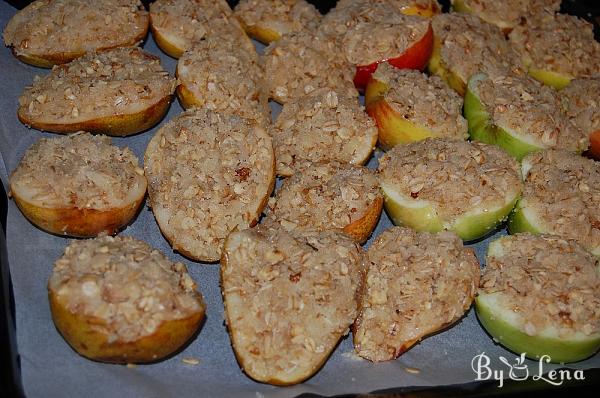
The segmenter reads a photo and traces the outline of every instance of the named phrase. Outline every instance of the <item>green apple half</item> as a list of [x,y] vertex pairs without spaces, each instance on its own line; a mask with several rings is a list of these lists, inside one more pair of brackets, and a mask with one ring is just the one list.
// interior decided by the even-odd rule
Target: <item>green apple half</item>
[[381,186],[384,197],[384,204],[386,212],[394,224],[406,226],[421,232],[425,231],[434,233],[444,230],[454,231],[463,241],[470,241],[478,239],[492,231],[500,224],[505,221],[518,199],[520,192],[507,193],[504,203],[490,207],[484,203],[477,206],[465,213],[451,220],[444,219],[440,214],[435,203],[430,201],[412,198],[401,193],[390,184],[381,181]]
[[537,141],[525,132],[519,132],[509,128],[494,123],[491,116],[480,99],[478,91],[478,83],[488,78],[485,74],[479,73],[472,76],[467,86],[464,105],[464,114],[468,124],[469,134],[471,139],[490,144],[496,145],[502,148],[512,156],[519,160],[529,153],[542,150],[544,147],[542,143]]
[[[596,352],[600,347],[600,333],[586,335],[579,331],[574,331],[569,337],[559,337],[557,329],[549,326],[533,336],[525,334],[523,324],[525,320],[509,308],[503,305],[502,292],[479,293],[475,301],[475,307],[478,318],[485,329],[501,344],[515,353],[525,353],[528,358],[539,360],[544,355],[548,355],[553,363],[575,362],[587,358]],[[499,243],[500,239],[489,244],[487,257],[503,257],[502,249]]]
[[[544,222],[534,205],[529,204],[526,198],[520,198],[515,207],[509,216],[508,223],[508,229],[511,234],[514,234],[522,232],[527,232],[538,235],[541,234],[557,234],[552,230],[552,226]],[[531,167],[526,157],[522,162],[522,167],[521,165],[523,179],[525,179]],[[597,247],[591,250],[588,248],[595,257],[600,257],[600,247]]]

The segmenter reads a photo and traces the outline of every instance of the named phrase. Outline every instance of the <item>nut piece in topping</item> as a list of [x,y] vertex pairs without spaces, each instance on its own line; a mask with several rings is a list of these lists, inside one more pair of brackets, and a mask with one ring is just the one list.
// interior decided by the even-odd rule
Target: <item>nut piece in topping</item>
[[551,88],[547,87],[527,76],[510,75],[491,77],[484,74],[476,74],[470,79],[465,99],[464,112],[469,124],[469,131],[472,139],[498,145],[519,160],[528,153],[547,148],[564,149],[579,153],[587,149],[589,142],[587,133],[575,126],[569,119],[561,104],[560,93]]
[[600,45],[594,37],[592,24],[575,16],[561,14],[541,13],[538,18],[529,19],[526,24],[517,26],[511,33],[509,37],[512,46],[519,52],[530,75],[543,83],[559,89],[565,87],[573,77],[588,76],[600,72]]
[[590,144],[590,153],[596,159],[600,159],[600,73],[589,77],[585,77],[573,79],[567,87],[560,91],[560,97],[568,116],[576,126],[589,136]]
[[487,23],[473,15],[461,13],[439,14],[433,18],[433,27],[435,38],[434,48],[428,68],[431,73],[439,76],[461,95],[465,94],[467,83],[471,76],[480,72],[485,73],[493,78],[499,75],[503,76],[512,71],[520,71],[521,66],[519,57],[506,40],[504,35],[498,27]]
[[357,242],[364,243],[370,235],[377,223],[383,207],[383,200],[377,179],[373,171],[365,167],[334,162],[322,162],[302,164],[293,176],[284,181],[276,196],[276,200],[269,204],[266,220],[279,225],[288,232],[295,235],[311,231],[324,231],[330,229],[338,229],[353,237]]
[[174,263],[144,242],[127,236],[110,237],[103,236],[95,239],[74,241],[66,248],[62,257],[56,261],[48,283],[50,307],[55,325],[67,342],[80,354],[93,360],[116,363],[135,363],[154,362],[169,355],[183,346],[197,330],[204,316],[205,306],[201,295],[183,263]]
[[93,2],[86,0],[36,0],[15,14],[6,26],[4,32],[5,45],[11,47],[14,55],[22,61],[36,66],[49,68],[54,65],[68,62],[89,52],[118,47],[137,45],[146,37],[149,25],[149,18],[140,0],[97,0]]
[[321,19],[321,15],[317,9],[311,4],[304,0],[242,0],[236,5],[234,14],[239,20],[244,29],[249,36],[265,44],[279,40],[286,34],[305,30],[312,31],[316,29]]
[[554,13],[559,11],[561,0],[507,0],[503,1],[487,0],[451,0],[453,11],[473,14],[480,18],[486,22],[497,26],[503,30],[503,32],[508,33],[516,26],[521,24],[529,18],[535,18],[543,13]]
[[114,49],[96,53],[90,53],[67,64],[55,67],[48,75],[37,80],[25,90],[19,99],[18,116],[21,122],[36,129],[60,133],[67,133],[82,130],[116,136],[125,136],[149,129],[160,121],[168,110],[175,88],[175,79],[162,68],[159,58],[144,52],[137,47]]
[[270,122],[270,110],[268,106],[266,93],[263,88],[263,73],[255,53],[239,51],[235,48],[236,44],[216,38],[209,38],[198,43],[186,52],[179,60],[177,66],[178,87],[177,91],[180,101],[185,108],[195,107],[213,110],[221,113],[234,114],[245,118],[254,119],[263,124]]
[[359,315],[353,328],[355,350],[360,356],[373,361],[392,360],[428,335],[444,328],[461,318],[471,305],[479,282],[479,264],[472,249],[465,248],[459,237],[446,231],[435,234],[414,231],[404,227],[393,227],[380,234],[367,251],[370,264],[360,301]]
[[144,199],[147,185],[143,170],[139,166],[138,160],[128,148],[121,148],[111,145],[110,138],[102,136],[93,136],[88,133],[81,133],[53,138],[42,138],[29,148],[10,177],[10,192],[20,210],[32,223],[42,229],[55,234],[79,237],[92,237],[104,232],[112,234],[125,226],[133,219]]
[[360,165],[366,163],[372,152],[377,140],[377,129],[375,124],[367,115],[356,97],[343,97],[331,89],[322,89],[311,94],[286,103],[270,130],[274,143],[277,162],[277,174],[283,176],[291,176],[297,168],[297,162],[302,160],[315,162],[324,161],[335,161]]
[[386,211],[395,225],[403,225],[421,231],[437,232],[443,230],[453,231],[465,241],[481,238],[493,230],[506,219],[520,195],[522,188],[518,163],[498,147],[481,143],[436,139],[427,139],[422,141],[396,146],[381,157],[379,163],[379,182],[384,194]]
[[453,90],[448,87],[438,76],[428,76],[418,71],[397,69],[387,64],[381,64],[373,75],[367,86],[365,94],[365,101],[367,105],[367,113],[375,119],[379,130],[378,143],[383,149],[388,149],[396,145],[424,139],[428,137],[440,137],[463,140],[468,139],[467,122],[462,116],[463,99]]
[[489,245],[485,268],[481,280],[476,305],[478,318],[487,331],[501,344],[517,353],[526,353],[527,357],[538,361],[542,355],[549,356],[552,363],[574,362],[587,358],[600,348],[600,274],[597,259],[575,242],[550,235],[535,236],[527,233],[501,237]]
[[242,229],[255,225],[273,189],[275,180],[275,165],[272,141],[266,130],[252,121],[233,115],[222,114],[204,109],[192,109],[176,117],[162,127],[151,140],[146,150],[144,162],[149,185],[149,201],[160,229],[174,249],[193,259],[201,261],[219,261],[224,240],[231,231],[237,228]]
[[524,182],[523,194],[509,220],[509,228],[512,233],[525,231],[538,234],[543,233],[558,235],[567,239],[573,239],[596,256],[600,256],[600,165],[594,161],[566,151],[549,150],[531,154],[524,158],[522,163]]
[[358,96],[352,80],[354,72],[352,67],[336,50],[334,41],[308,32],[297,32],[285,36],[267,47],[264,52],[265,79],[269,97],[282,104],[301,97],[322,88],[334,89],[338,94],[349,97]]
[[281,229],[273,229],[260,226],[254,229],[231,233],[226,241],[221,262],[221,282],[226,319],[233,348],[239,363],[248,376],[258,381],[279,385],[287,385],[299,383],[313,375],[327,359],[341,337],[347,333],[357,314],[358,292],[364,276],[364,253],[349,237],[337,232],[330,231],[302,237],[294,237]]
[[159,47],[171,57],[178,58],[187,50],[197,43],[208,38],[217,38],[236,43],[241,51],[255,52],[254,46],[233,14],[229,6],[225,0],[156,0],[150,4],[150,14],[152,34]]

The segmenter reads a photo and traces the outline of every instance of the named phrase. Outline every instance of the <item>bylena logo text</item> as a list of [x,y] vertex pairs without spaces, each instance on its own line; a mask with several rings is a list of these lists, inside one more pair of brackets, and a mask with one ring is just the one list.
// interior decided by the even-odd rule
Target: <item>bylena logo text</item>
[[525,353],[522,353],[512,364],[504,357],[500,355],[499,360],[507,367],[500,369],[493,369],[490,367],[491,359],[483,352],[474,357],[471,362],[471,366],[476,376],[476,381],[497,380],[499,388],[503,387],[505,378],[517,381],[527,380],[530,376],[535,381],[541,380],[556,386],[562,385],[567,380],[583,380],[585,379],[583,370],[553,369],[546,372],[544,368],[544,363],[550,363],[551,357],[547,355],[543,355],[539,360],[537,368],[537,372],[530,372],[528,365],[525,362]]

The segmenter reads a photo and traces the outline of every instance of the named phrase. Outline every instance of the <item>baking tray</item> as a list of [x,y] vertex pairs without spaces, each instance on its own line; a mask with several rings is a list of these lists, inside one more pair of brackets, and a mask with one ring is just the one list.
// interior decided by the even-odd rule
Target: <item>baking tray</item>
[[[4,234],[0,234],[0,298],[0,358],[4,371],[0,383],[0,396],[52,397],[57,396],[233,396],[272,397],[357,396],[370,392],[378,396],[476,396],[523,393],[584,394],[600,383],[600,353],[583,362],[567,365],[572,374],[574,368],[585,369],[585,380],[565,380],[561,385],[555,386],[543,380],[504,381],[501,389],[497,380],[474,382],[476,374],[470,369],[472,357],[484,352],[491,358],[491,369],[502,369],[501,356],[513,361],[516,355],[495,344],[479,325],[472,309],[454,328],[426,339],[395,361],[382,364],[372,364],[353,356],[351,338],[343,339],[331,358],[316,376],[298,386],[281,388],[256,383],[243,374],[236,363],[222,319],[222,304],[218,282],[218,265],[205,265],[188,261],[172,251],[159,232],[151,212],[146,208],[140,212],[138,219],[122,233],[146,240],[173,259],[186,262],[193,278],[198,282],[208,304],[208,318],[198,337],[181,353],[161,363],[129,367],[96,363],[78,356],[61,338],[50,319],[45,286],[54,260],[60,256],[69,240],[44,233],[25,220],[12,201],[8,201],[4,192],[0,192],[0,215],[7,232],[5,245]],[[47,71],[19,63],[7,49],[2,47],[0,54],[3,95],[0,100],[0,178],[5,189],[8,173],[13,169],[25,150],[40,137],[53,135],[27,129],[16,120],[17,99],[24,86],[30,83],[36,73],[42,75]],[[117,145],[128,145],[141,159],[147,142],[155,133],[155,129],[132,137],[113,139]],[[161,53],[150,37],[144,45],[145,50],[160,56],[166,69],[173,73],[176,61]],[[565,11],[582,13],[591,20],[600,13],[585,7],[585,2],[566,2]],[[0,24],[2,28],[15,10],[0,1]],[[472,244],[480,260],[484,257],[488,239]],[[170,119],[181,112],[179,104],[174,102],[165,120]],[[384,213],[374,235],[391,225]],[[188,366],[181,361],[188,357],[199,359],[199,366]],[[525,361],[532,373],[538,373],[538,362]],[[315,2],[325,12],[334,2]],[[11,281],[14,285],[15,302],[11,297]],[[558,367],[545,365],[542,373]],[[369,165],[375,167],[377,154]],[[503,235],[506,231],[500,230],[494,235]],[[280,107],[273,105],[274,114]]]

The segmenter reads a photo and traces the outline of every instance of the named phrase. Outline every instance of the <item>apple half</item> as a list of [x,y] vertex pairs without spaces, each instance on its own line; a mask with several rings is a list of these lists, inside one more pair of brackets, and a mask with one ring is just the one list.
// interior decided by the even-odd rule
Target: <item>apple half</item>
[[465,95],[467,83],[455,72],[446,65],[444,63],[441,57],[441,41],[436,36],[434,39],[431,57],[427,66],[428,72],[439,77],[443,80],[455,91],[462,96]]
[[434,38],[431,24],[429,24],[428,29],[421,39],[420,39],[410,47],[402,54],[396,57],[385,59],[366,65],[360,65],[356,67],[355,75],[353,80],[356,87],[361,90],[364,90],[372,75],[376,70],[380,63],[386,62],[395,67],[401,69],[414,69],[423,70],[426,66],[432,54]]
[[[480,292],[475,300],[476,312],[479,320],[485,329],[501,344],[515,353],[525,353],[528,358],[539,360],[542,356],[548,355],[553,363],[562,363],[579,361],[588,357],[600,348],[600,332],[588,336],[579,331],[574,331],[569,337],[559,337],[558,330],[554,327],[548,327],[533,336],[523,332],[522,324],[524,320],[517,315],[514,311],[503,304],[502,298],[503,292],[485,293]],[[498,239],[489,245],[487,257],[503,257],[503,251]]]
[[[526,198],[520,198],[517,202],[513,210],[509,216],[507,225],[510,234],[514,234],[524,232],[528,232],[535,235],[546,234],[554,234],[550,227],[546,225],[537,212],[537,209],[533,206],[529,204]],[[521,166],[523,179],[525,179],[531,167],[527,159],[524,159]],[[595,256],[600,258],[600,247],[597,247],[590,251]]]
[[465,241],[471,241],[481,238],[498,227],[501,223],[505,221],[517,202],[520,192],[508,192],[503,203],[495,206],[487,206],[484,202],[469,211],[453,219],[444,219],[433,202],[409,197],[399,192],[392,186],[381,180],[380,184],[384,197],[384,204],[386,212],[395,225],[406,226],[421,232],[438,232],[444,230],[452,231]]
[[544,146],[530,137],[528,137],[521,133],[494,123],[491,116],[480,99],[478,91],[478,83],[488,77],[483,73],[479,73],[472,76],[467,86],[464,105],[464,115],[467,120],[470,138],[482,142],[499,146],[512,156],[519,160],[529,153],[543,150]]
[[404,118],[396,112],[384,98],[385,93],[389,90],[389,86],[385,83],[372,77],[365,88],[365,97],[366,111],[376,122],[378,129],[378,143],[381,148],[385,150],[390,149],[396,145],[422,140],[426,138],[436,136],[436,134],[427,128],[416,124]]

